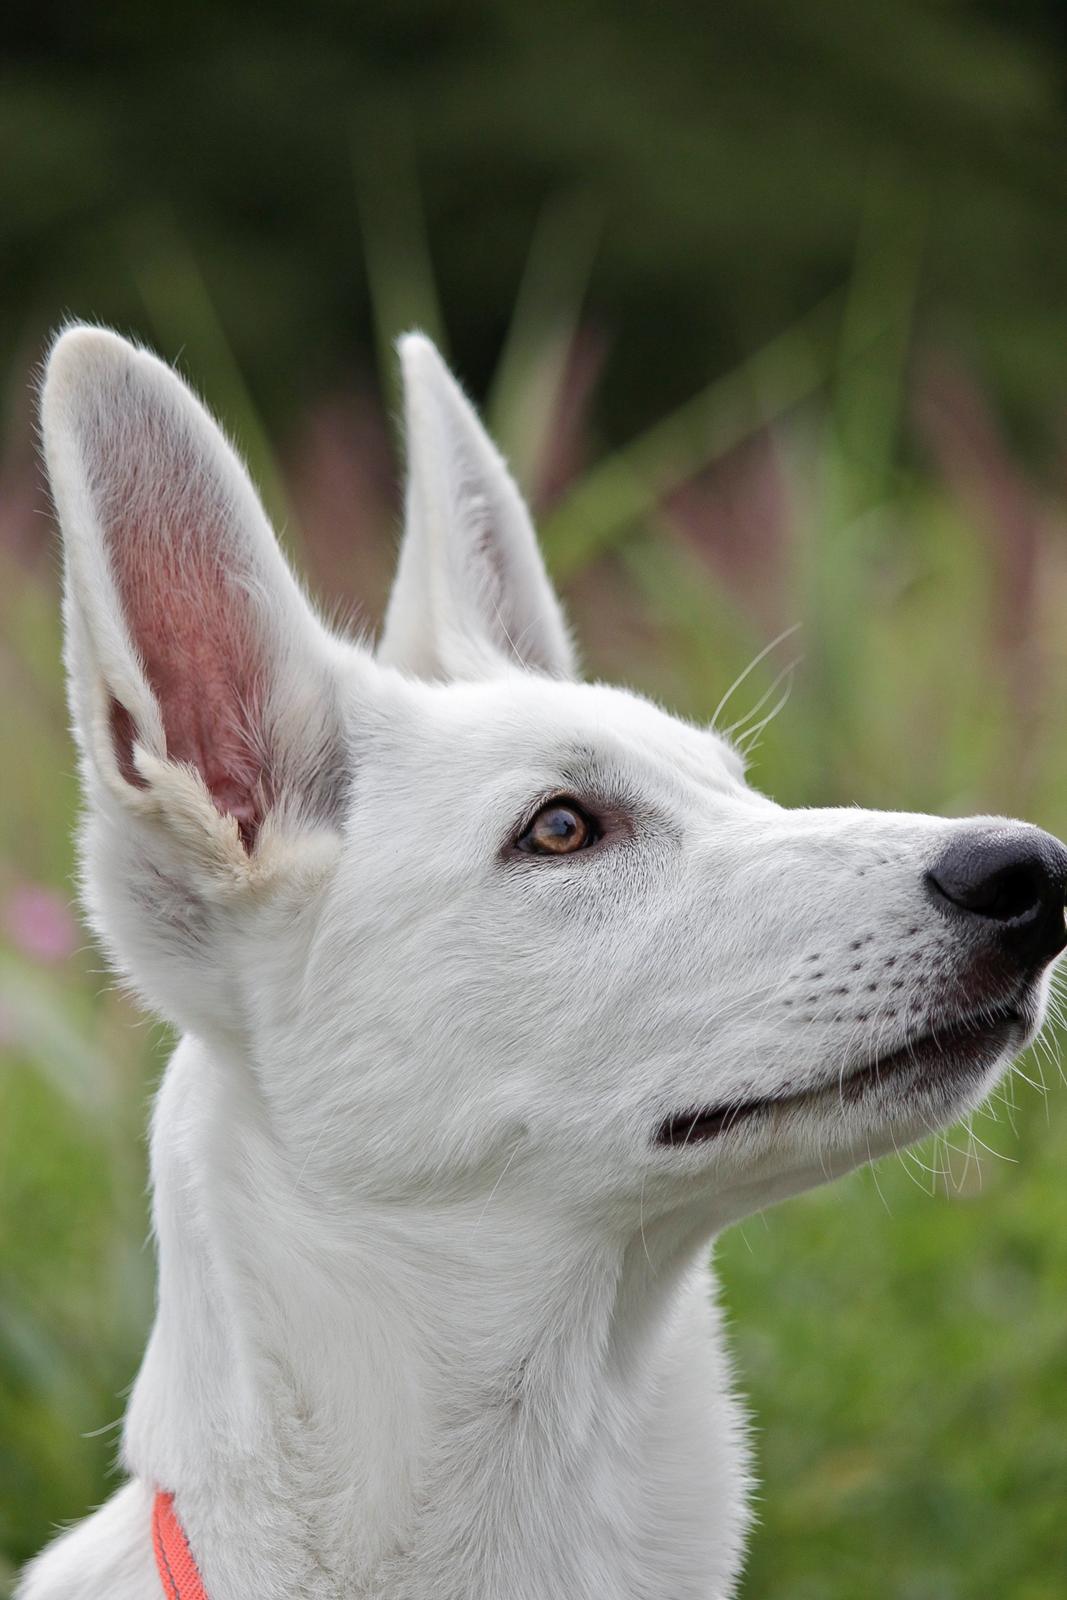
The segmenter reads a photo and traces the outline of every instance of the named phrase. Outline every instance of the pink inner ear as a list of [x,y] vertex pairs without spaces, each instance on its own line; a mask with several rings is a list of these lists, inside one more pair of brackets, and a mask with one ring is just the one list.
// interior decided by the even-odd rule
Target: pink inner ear
[[[131,640],[139,654],[162,713],[168,757],[197,767],[219,811],[236,817],[245,845],[250,849],[271,798],[263,716],[267,661],[246,571],[236,569],[232,536],[202,478],[168,498],[165,492],[141,517],[134,514],[139,496],[134,491],[108,533],[112,566]],[[121,770],[130,782],[142,783],[132,763],[133,722],[125,708],[117,704],[112,709],[112,733]]]

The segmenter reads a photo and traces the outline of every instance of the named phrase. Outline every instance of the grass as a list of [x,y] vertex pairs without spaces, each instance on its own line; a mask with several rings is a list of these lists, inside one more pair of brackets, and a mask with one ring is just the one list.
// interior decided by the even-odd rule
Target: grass
[[992,1594],[1051,1598],[1060,1593],[1067,1564],[1067,1534],[1057,1510],[1067,1465],[1063,1427],[1063,1292],[1067,1277],[1067,1208],[1061,1179],[1066,1141],[1036,1092],[1019,1092],[1015,1133],[1002,1108],[991,1136],[1006,1154],[977,1163],[950,1153],[956,1176],[930,1184],[922,1170],[883,1162],[877,1176],[866,1173],[747,1224],[725,1240],[720,1257],[740,1370],[753,1401],[763,1485],[762,1526],[755,1541],[745,1594],[802,1600],[829,1595],[907,1596],[919,1600],[973,1600]]
[[[627,680],[691,717],[710,717],[724,689],[770,637],[800,622],[737,691],[736,716],[755,705],[798,651],[791,703],[761,737],[752,778],[786,804],[852,803],[958,812],[1010,810],[1066,833],[1067,577],[1061,506],[1035,491],[1002,443],[984,396],[964,378],[918,360],[910,321],[921,219],[901,219],[884,194],[873,205],[854,282],[799,326],[629,446],[609,452],[598,439],[579,304],[596,218],[585,216],[561,265],[558,215],[550,216],[524,282],[492,410],[543,513],[547,548],[595,674]],[[974,1131],[997,1155],[970,1144],[967,1132],[750,1220],[720,1243],[718,1255],[741,1383],[750,1396],[763,1487],[744,1600],[986,1600],[1054,1600],[1067,1570],[1066,1431],[1067,1121],[1058,1073],[1044,1057],[1023,1066],[1049,1093],[1018,1079]],[[5,556],[0,591],[0,748],[6,772],[0,821],[0,897],[8,938],[0,969],[0,1592],[57,1522],[78,1516],[108,1493],[119,1416],[151,1313],[152,1262],[146,1247],[143,1126],[167,1042],[112,990],[92,949],[66,925],[75,794],[60,683],[56,588],[51,563]],[[284,469],[246,390],[192,259],[160,245],[169,279],[145,251],[146,330],[169,352],[186,339],[185,364],[268,473],[270,500],[297,518],[308,565],[328,593],[351,591],[356,572],[385,570],[393,503],[369,500],[340,551],[328,499],[308,497],[315,464]],[[419,314],[391,284],[380,339]],[[436,316],[428,263],[413,259],[407,279]],[[366,484],[381,476],[353,433],[344,444]],[[417,211],[400,206],[389,226],[418,245]]]

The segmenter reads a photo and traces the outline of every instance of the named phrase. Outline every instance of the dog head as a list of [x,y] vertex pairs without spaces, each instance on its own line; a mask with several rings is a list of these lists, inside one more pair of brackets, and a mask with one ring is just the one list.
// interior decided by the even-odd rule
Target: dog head
[[218,1072],[247,1075],[273,1139],[306,1189],[339,1200],[358,1192],[389,1202],[492,1190],[502,1173],[549,1204],[622,1218],[696,1204],[720,1222],[919,1137],[976,1104],[1041,1023],[1049,965],[1063,946],[1067,850],[1038,830],[992,817],[965,822],[852,809],[788,811],[752,790],[731,744],[627,691],[578,682],[571,642],[519,493],[468,403],[425,338],[403,340],[408,462],[407,521],[398,574],[377,654],[327,631],[295,584],[244,469],[214,423],[169,367],[110,333],[79,326],[58,339],[43,393],[43,440],[66,551],[67,664],[87,800],[83,880],[94,926],[149,1006],[209,1044]]

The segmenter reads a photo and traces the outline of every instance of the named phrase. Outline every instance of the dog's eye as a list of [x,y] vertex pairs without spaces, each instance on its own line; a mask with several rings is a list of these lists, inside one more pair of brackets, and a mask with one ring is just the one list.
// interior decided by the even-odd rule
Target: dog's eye
[[527,853],[556,856],[570,854],[588,847],[599,839],[600,833],[594,821],[574,802],[564,798],[557,798],[543,806],[517,841],[517,847]]

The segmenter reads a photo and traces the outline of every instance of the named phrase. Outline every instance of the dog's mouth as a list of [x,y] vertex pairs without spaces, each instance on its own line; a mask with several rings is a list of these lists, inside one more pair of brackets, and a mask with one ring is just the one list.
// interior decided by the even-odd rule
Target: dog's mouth
[[988,1007],[960,1019],[924,1030],[873,1061],[847,1068],[831,1080],[798,1091],[780,1093],[712,1106],[691,1108],[667,1117],[658,1128],[655,1141],[658,1146],[679,1147],[710,1140],[781,1109],[835,1103],[842,1108],[860,1103],[867,1095],[891,1088],[901,1097],[944,1090],[989,1068],[1010,1048],[1019,1049],[1031,1033],[1035,1022],[1033,1007],[1025,999]]

